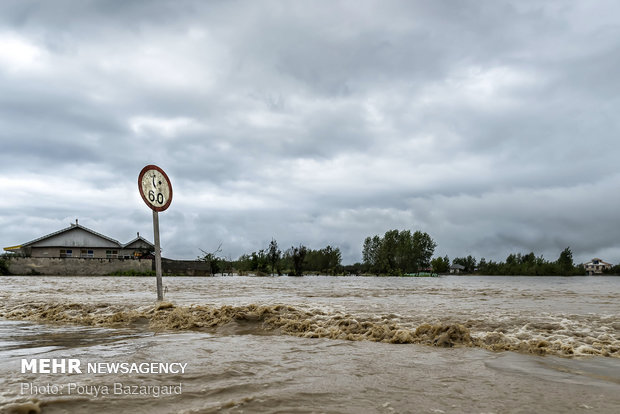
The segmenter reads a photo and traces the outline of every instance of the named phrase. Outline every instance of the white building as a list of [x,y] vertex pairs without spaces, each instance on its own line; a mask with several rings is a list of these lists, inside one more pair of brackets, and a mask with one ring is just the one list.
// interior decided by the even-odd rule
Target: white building
[[604,270],[612,268],[612,264],[605,262],[598,258],[594,258],[589,262],[584,264],[585,269],[587,274],[590,275],[598,274],[602,274]]

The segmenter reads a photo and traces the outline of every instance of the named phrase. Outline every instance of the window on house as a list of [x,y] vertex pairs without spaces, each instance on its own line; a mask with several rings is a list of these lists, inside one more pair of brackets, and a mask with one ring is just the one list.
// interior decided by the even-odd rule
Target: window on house
[[60,249],[60,256],[61,258],[66,257],[72,257],[72,250],[70,249]]
[[107,250],[106,253],[106,258],[118,258],[118,250]]
[[81,252],[80,257],[85,258],[93,258],[94,256],[94,251],[92,250],[85,249],[81,249]]

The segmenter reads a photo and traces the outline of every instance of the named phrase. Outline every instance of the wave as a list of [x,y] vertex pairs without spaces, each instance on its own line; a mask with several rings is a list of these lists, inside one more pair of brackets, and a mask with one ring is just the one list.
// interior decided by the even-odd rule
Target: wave
[[22,402],[10,404],[0,408],[0,413],[5,414],[41,414],[41,402],[37,400],[37,401]]
[[282,334],[308,338],[324,338],[355,341],[371,341],[398,344],[420,344],[441,347],[477,347],[495,351],[514,351],[541,355],[550,354],[563,356],[586,355],[596,355],[620,358],[620,337],[606,332],[593,338],[577,332],[570,336],[556,334],[560,326],[551,322],[541,323],[528,323],[521,327],[508,327],[497,323],[460,323],[452,321],[440,321],[436,323],[421,323],[416,326],[409,326],[400,322],[398,317],[373,318],[368,316],[334,312],[318,309],[309,309],[281,304],[274,305],[214,306],[201,305],[179,306],[169,302],[164,302],[154,305],[136,307],[108,304],[56,303],[26,303],[0,309],[0,316],[8,319],[52,323],[66,323],[102,327],[144,328],[157,332],[204,330],[225,334]]

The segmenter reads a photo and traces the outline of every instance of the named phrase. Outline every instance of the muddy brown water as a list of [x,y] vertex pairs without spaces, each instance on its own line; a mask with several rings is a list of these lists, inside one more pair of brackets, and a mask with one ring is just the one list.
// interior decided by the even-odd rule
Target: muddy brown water
[[[113,412],[176,413],[242,412],[247,413],[409,413],[476,412],[480,413],[527,412],[620,412],[620,277],[465,277],[417,278],[329,277],[265,277],[163,278],[167,291],[165,303],[155,304],[155,278],[103,277],[0,277],[0,412],[31,413]],[[21,360],[79,359],[83,373],[22,373]],[[136,370],[148,364],[186,364],[184,372],[162,373]],[[91,365],[115,366],[122,363],[134,372],[85,371]]]

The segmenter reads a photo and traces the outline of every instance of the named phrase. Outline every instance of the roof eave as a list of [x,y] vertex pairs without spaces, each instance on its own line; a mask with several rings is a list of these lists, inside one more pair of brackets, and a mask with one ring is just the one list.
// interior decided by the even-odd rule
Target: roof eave
[[52,237],[63,233],[76,228],[80,228],[83,230],[102,238],[115,244],[120,248],[124,247],[120,242],[88,228],[83,226],[79,224],[72,224],[68,227],[49,234],[33,240],[28,242],[21,245],[21,247],[25,247],[30,246],[38,242]]

